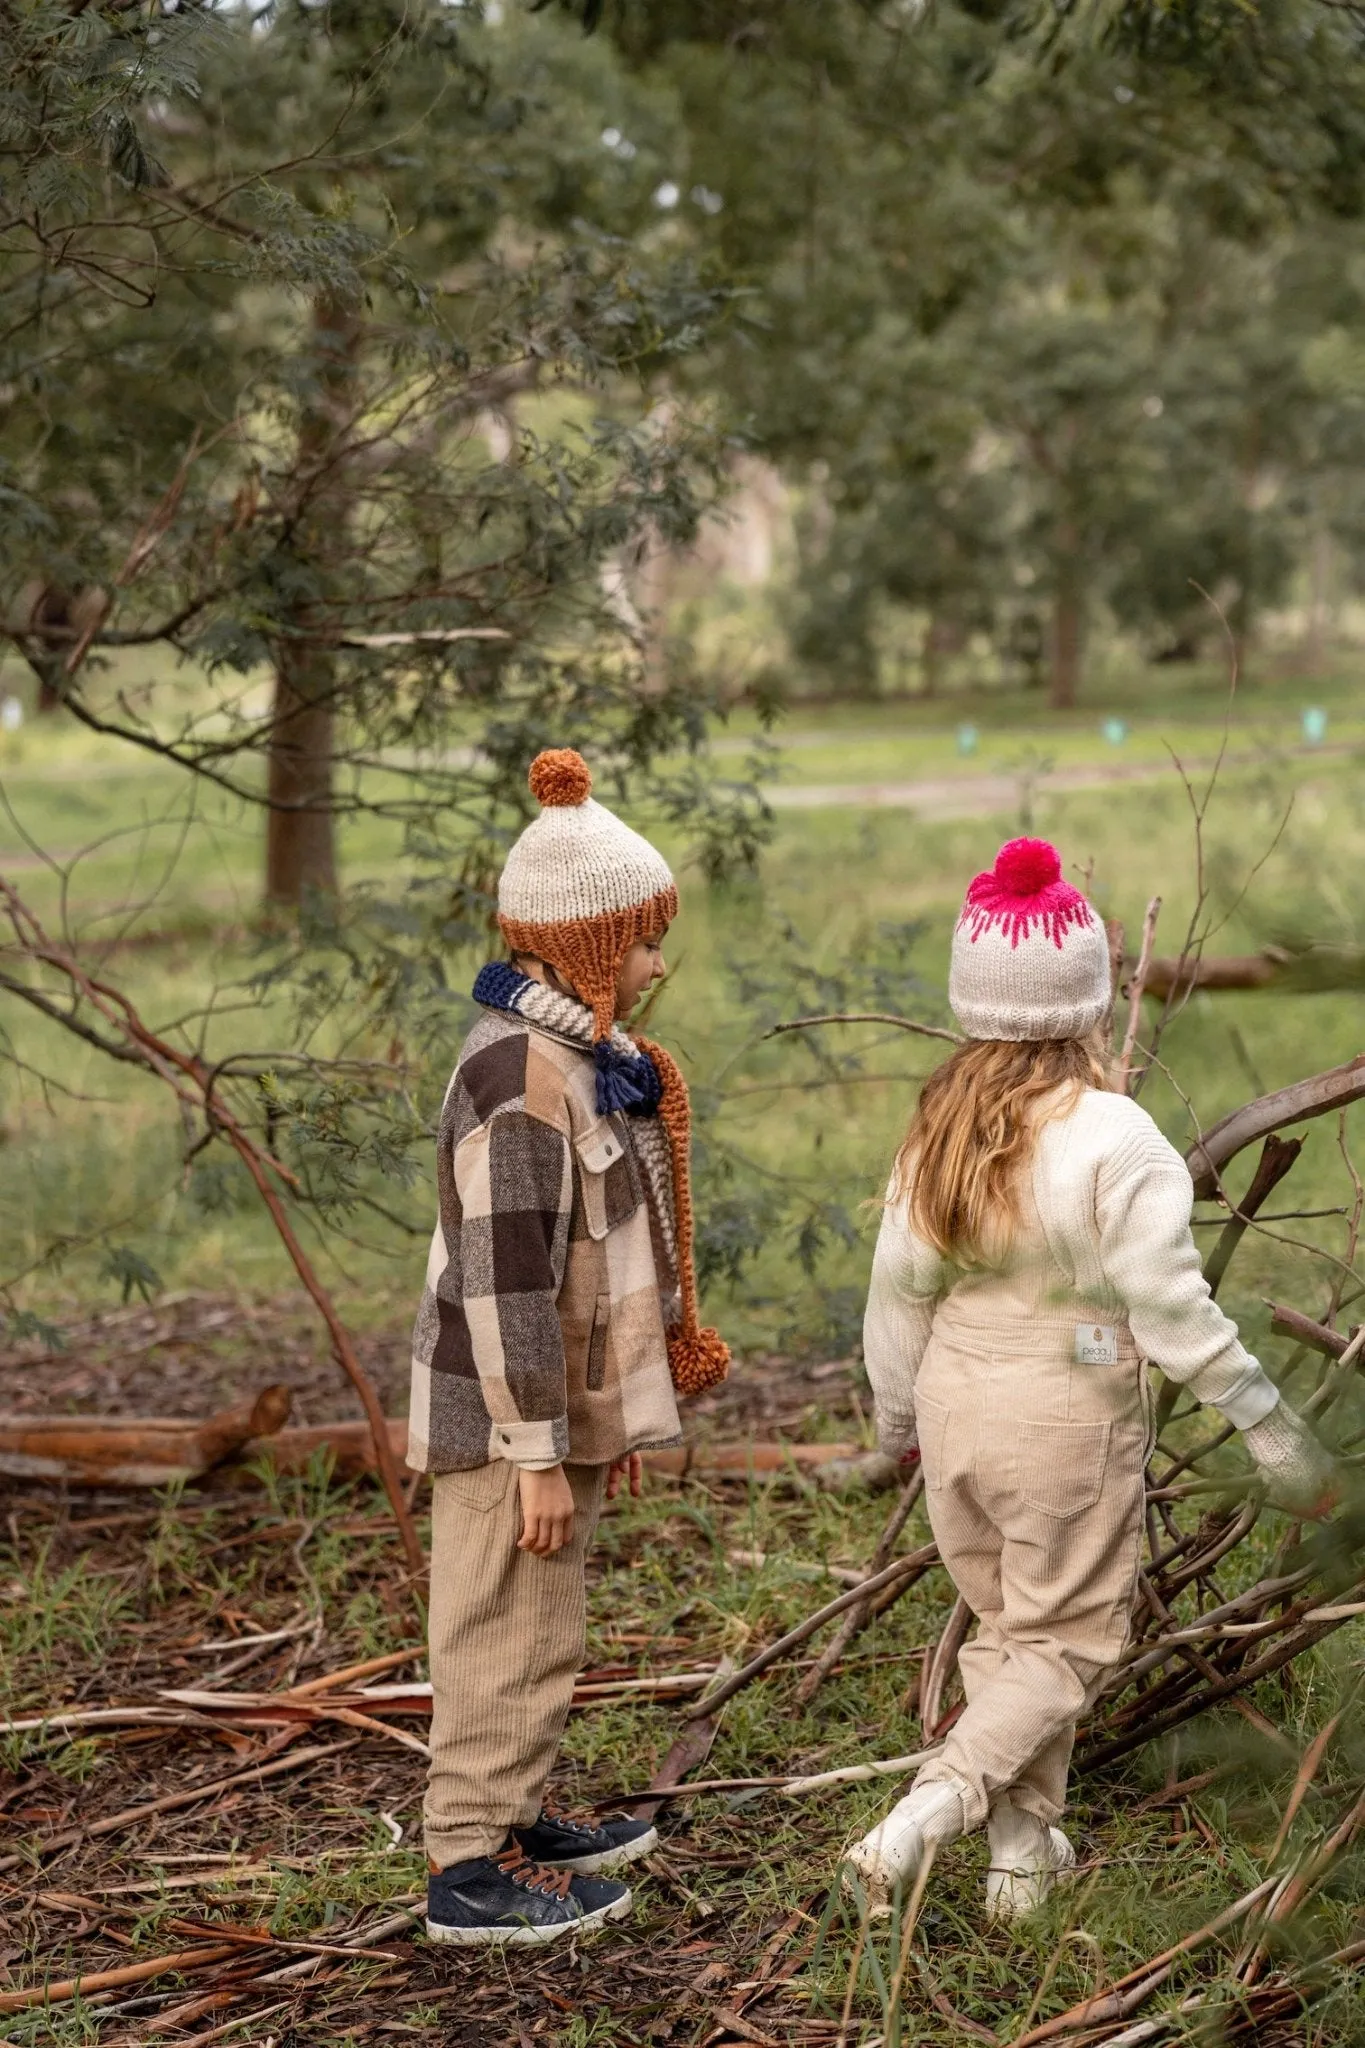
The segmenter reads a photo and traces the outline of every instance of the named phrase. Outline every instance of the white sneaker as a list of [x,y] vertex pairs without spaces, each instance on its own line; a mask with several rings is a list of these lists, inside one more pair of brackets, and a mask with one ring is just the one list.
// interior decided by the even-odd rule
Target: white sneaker
[[1018,1920],[1039,1909],[1058,1881],[1065,1881],[1075,1871],[1076,1859],[1074,1848],[1061,1830],[1049,1826],[1030,1813],[1006,1800],[993,1807],[988,1821],[990,1864],[986,1879],[987,1917],[992,1920]]
[[956,1779],[938,1779],[916,1785],[879,1824],[848,1851],[845,1860],[863,1883],[873,1910],[882,1910],[896,1885],[917,1873],[930,1843],[940,1844],[954,1841],[965,1832],[962,1790]]

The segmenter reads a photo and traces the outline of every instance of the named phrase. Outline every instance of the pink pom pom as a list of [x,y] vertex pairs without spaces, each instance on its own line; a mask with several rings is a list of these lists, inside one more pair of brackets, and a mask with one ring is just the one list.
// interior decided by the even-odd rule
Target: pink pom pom
[[993,877],[998,887],[1014,897],[1030,897],[1041,893],[1061,880],[1061,860],[1056,848],[1047,841],[1022,836],[1003,845],[994,863]]

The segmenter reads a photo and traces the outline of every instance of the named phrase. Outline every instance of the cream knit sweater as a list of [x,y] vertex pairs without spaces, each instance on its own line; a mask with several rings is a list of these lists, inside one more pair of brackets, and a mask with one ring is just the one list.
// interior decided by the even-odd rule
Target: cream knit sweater
[[[1040,1129],[1030,1179],[1043,1241],[1018,1245],[1019,1258],[1059,1268],[1094,1314],[1126,1315],[1140,1353],[1244,1431],[1259,1422],[1279,1403],[1279,1391],[1240,1342],[1236,1327],[1211,1299],[1190,1230],[1193,1192],[1188,1168],[1145,1111],[1125,1096],[1087,1089],[1070,1112],[1047,1121]],[[875,1254],[864,1326],[864,1351],[883,1449],[894,1456],[914,1442],[914,1384],[938,1303],[961,1275],[909,1229],[905,1194],[885,1210]]]

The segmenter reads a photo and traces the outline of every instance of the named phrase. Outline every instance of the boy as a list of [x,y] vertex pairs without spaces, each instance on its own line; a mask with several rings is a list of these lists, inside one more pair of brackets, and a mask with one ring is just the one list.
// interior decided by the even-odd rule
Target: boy
[[642,994],[665,973],[660,946],[678,904],[672,875],[657,850],[590,797],[590,771],[572,749],[539,754],[528,779],[543,809],[512,847],[499,886],[499,922],[514,959],[483,968],[473,990],[485,1012],[464,1045],[442,1109],[437,1154],[439,1213],[415,1332],[408,1464],[434,1475],[430,1655],[433,1690],[432,1761],[425,1812],[431,1938],[464,1945],[547,1942],[629,1914],[631,1891],[608,1874],[654,1847],[656,1831],[642,1820],[575,1821],[544,1798],[585,1645],[585,1560],[604,1498],[640,1487],[640,1450],[681,1441],[675,1392],[696,1392],[724,1377],[729,1355],[714,1331],[698,1329],[692,1263],[686,1089],[669,1055],[620,1029]]

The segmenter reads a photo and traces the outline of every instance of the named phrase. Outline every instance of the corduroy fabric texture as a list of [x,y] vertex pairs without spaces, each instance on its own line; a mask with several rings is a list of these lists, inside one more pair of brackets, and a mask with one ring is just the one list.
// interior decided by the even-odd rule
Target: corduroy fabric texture
[[954,1584],[977,1618],[977,1630],[958,1658],[968,1705],[916,1783],[951,1778],[965,1784],[965,1824],[979,1827],[1002,1794],[1050,1825],[1061,1815],[1075,1727],[1125,1647],[1133,1609],[1142,1541],[1149,1418],[1143,1368],[1127,1325],[1111,1327],[1113,1363],[1078,1365],[1076,1329],[1092,1319],[1056,1273],[1050,1299],[1021,1320],[1013,1294],[986,1281],[941,1303],[918,1376],[916,1399],[929,1521]]
[[527,779],[543,809],[513,844],[499,881],[498,922],[511,947],[557,967],[593,1011],[596,1038],[608,1038],[614,1019],[617,975],[627,950],[638,941],[659,936],[677,914],[678,900],[672,873],[657,850],[591,796],[591,772],[574,749],[553,749],[536,756]]
[[675,1278],[663,1265],[669,1228],[655,1223],[632,1132],[639,1120],[598,1114],[591,1050],[529,1026],[520,1016],[486,1012],[467,1039],[442,1109],[437,1146],[438,1214],[413,1341],[408,1463],[418,1470],[463,1471],[493,1459],[538,1468],[564,1460],[605,1464],[635,1449],[679,1442],[680,1432],[665,1335],[665,1316],[674,1313]]
[[949,989],[949,1003],[964,1032],[972,1039],[1016,1041],[1083,1038],[1108,1015],[1112,1000],[1108,946],[1102,923],[1083,895],[1062,878],[1060,856],[1048,842],[1024,838],[1003,845],[991,870],[978,875],[971,884],[953,936]]
[[510,1827],[531,1825],[537,1817],[568,1714],[585,1647],[585,1562],[600,1515],[606,1475],[604,1466],[565,1465],[575,1504],[572,1539],[560,1552],[544,1559],[516,1549],[522,1525],[517,1472],[499,1461],[468,1473],[443,1474],[434,1481],[429,1655],[433,1695],[430,1768],[424,1815],[427,1856],[440,1868],[501,1849]]

